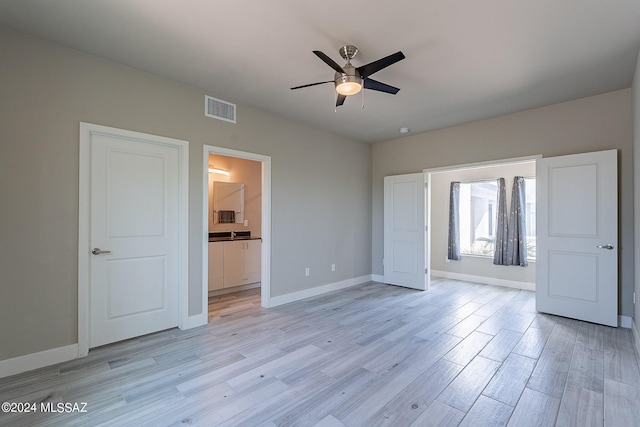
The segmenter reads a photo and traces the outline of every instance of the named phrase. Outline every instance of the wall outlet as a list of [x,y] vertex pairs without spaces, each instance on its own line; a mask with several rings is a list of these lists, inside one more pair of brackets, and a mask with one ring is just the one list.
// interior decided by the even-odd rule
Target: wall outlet
[[244,224],[243,224],[245,227],[249,225],[249,221],[250,220],[246,219],[244,220]]
[[334,262],[332,265],[331,263],[331,271],[334,272],[336,268],[336,266]]
[[306,268],[305,269],[305,276],[309,276],[310,274],[310,268],[308,267]]

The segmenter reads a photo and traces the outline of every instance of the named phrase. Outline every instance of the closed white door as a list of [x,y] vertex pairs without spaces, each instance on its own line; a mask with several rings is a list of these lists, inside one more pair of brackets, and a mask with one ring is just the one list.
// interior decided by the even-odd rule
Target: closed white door
[[177,326],[179,322],[179,316],[182,244],[181,239],[181,222],[185,220],[181,208],[182,186],[180,147],[166,143],[166,139],[137,133],[135,138],[114,134],[94,132],[90,136],[90,247],[92,254],[89,259],[90,278],[89,289],[89,348]]
[[429,286],[429,276],[426,269],[428,256],[425,241],[426,230],[425,197],[425,175],[421,173],[384,177],[384,279],[385,283],[423,290],[427,290]]
[[617,150],[599,152],[540,159],[537,163],[537,197],[538,209],[537,222],[536,303],[538,311],[611,326],[618,326],[618,253]]

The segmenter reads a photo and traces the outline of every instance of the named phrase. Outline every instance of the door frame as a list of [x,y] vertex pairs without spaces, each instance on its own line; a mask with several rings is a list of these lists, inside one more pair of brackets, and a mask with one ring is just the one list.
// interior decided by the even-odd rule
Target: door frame
[[205,325],[208,320],[208,210],[209,155],[213,154],[260,162],[262,166],[261,236],[262,240],[261,249],[261,306],[265,308],[271,307],[270,271],[271,263],[271,157],[264,155],[209,145],[203,145],[203,202],[202,219],[203,231],[202,252],[203,256],[202,261],[203,268],[202,279],[202,312],[205,317]]
[[92,135],[99,135],[112,136],[144,142],[154,141],[153,143],[174,147],[179,150],[180,164],[180,186],[179,251],[180,255],[179,266],[179,290],[180,298],[179,305],[178,324],[181,329],[185,329],[190,324],[188,305],[189,300],[188,287],[188,275],[189,183],[189,145],[188,141],[94,124],[80,122],[79,141],[79,203],[78,226],[78,357],[86,356],[89,350],[90,318],[90,261],[91,235],[90,231],[91,171],[91,144]]

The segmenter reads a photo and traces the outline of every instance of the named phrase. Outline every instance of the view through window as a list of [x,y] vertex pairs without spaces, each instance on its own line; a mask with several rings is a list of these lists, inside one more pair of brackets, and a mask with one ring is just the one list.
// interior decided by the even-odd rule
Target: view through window
[[[459,210],[460,219],[460,254],[492,257],[494,252],[498,204],[497,200],[498,192],[497,180],[488,180],[460,184]],[[535,178],[525,178],[525,211],[527,246],[527,255],[530,260],[535,260],[536,252],[536,183]],[[507,182],[507,194],[511,193],[511,185]]]

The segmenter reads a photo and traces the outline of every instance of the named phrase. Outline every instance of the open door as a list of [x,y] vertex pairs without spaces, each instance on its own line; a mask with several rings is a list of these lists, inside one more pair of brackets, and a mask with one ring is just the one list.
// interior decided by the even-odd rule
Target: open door
[[616,327],[618,323],[618,245],[617,150],[606,151],[541,159],[537,161],[537,267],[536,306],[539,311]]
[[385,283],[423,290],[427,290],[429,286],[429,275],[427,269],[427,262],[428,256],[425,241],[426,230],[425,179],[425,173],[412,174],[384,177],[384,279]]

